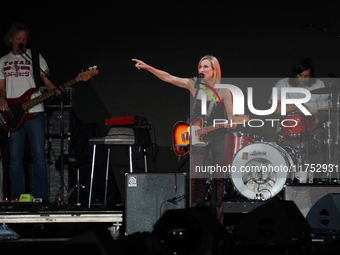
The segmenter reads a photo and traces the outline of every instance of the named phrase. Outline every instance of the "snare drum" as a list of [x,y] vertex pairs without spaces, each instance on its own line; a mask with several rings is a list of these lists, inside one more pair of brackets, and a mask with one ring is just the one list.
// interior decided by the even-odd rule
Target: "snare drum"
[[294,164],[292,159],[288,153],[281,147],[275,143],[256,142],[245,146],[236,153],[232,160],[230,168],[232,182],[234,186],[239,192],[243,196],[249,199],[267,200],[278,194],[283,188],[286,183],[288,174]]
[[281,135],[284,137],[291,137],[300,136],[301,134],[310,135],[314,136],[314,122],[315,118],[312,116],[307,116],[303,114],[293,113],[282,118],[280,122]]

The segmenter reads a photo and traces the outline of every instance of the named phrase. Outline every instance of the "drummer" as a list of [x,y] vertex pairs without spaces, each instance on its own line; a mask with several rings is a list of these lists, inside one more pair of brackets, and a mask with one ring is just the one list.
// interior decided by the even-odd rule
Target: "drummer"
[[[281,87],[295,87],[304,88],[310,91],[321,88],[325,87],[324,82],[319,79],[315,78],[315,73],[314,66],[312,60],[308,57],[302,57],[295,62],[291,70],[289,77],[280,80],[276,83],[275,87],[279,88],[277,92],[278,103],[274,114],[281,114],[281,101],[279,100],[281,97]],[[308,102],[304,104],[307,109],[311,109],[310,112],[315,116],[316,122],[325,121],[326,116],[325,111],[312,110],[314,109],[328,106],[328,94],[312,94],[311,98]],[[290,92],[286,94],[287,99],[298,99],[306,97],[302,93]],[[289,112],[300,111],[295,104],[286,104],[286,111]],[[272,101],[272,95],[268,101],[271,105]]]
[[[277,107],[274,114],[281,114],[281,101],[279,100],[281,97],[281,87],[297,87],[306,89],[310,91],[317,89],[324,88],[325,86],[324,82],[319,79],[315,78],[314,66],[312,60],[308,57],[303,57],[296,61],[293,66],[289,77],[279,80],[275,85],[278,89],[277,93],[278,97]],[[311,94],[311,99],[303,105],[314,115],[314,124],[325,122],[327,119],[327,111],[320,111],[316,109],[326,107],[328,106],[328,94]],[[295,148],[295,146],[305,142],[304,140],[296,139],[288,139],[288,145],[285,143],[286,139],[282,141],[276,137],[276,140],[280,141],[285,145]],[[287,99],[298,99],[306,97],[302,93],[290,92],[285,94]],[[302,151],[296,150],[300,153],[297,154],[294,162],[296,163],[299,161],[303,162],[310,157]],[[307,172],[300,172],[295,177],[301,183],[307,183]],[[286,107],[287,114],[294,112],[301,112],[295,104],[287,104]],[[317,163],[324,162],[325,158],[325,154],[321,151],[321,155],[313,157],[313,160],[317,160]],[[312,145],[315,144],[312,142],[309,147],[309,154],[317,152],[314,150],[321,146],[321,144]],[[268,103],[272,103],[272,98],[271,96]],[[278,129],[275,136],[279,134]],[[294,176],[291,177],[293,180]]]

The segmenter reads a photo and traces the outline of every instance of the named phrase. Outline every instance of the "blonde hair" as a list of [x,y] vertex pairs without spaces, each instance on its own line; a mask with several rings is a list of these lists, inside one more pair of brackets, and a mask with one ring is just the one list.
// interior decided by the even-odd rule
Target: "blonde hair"
[[7,46],[11,46],[11,44],[10,40],[18,33],[22,31],[25,31],[27,35],[27,41],[29,42],[31,39],[30,32],[28,28],[25,24],[18,22],[13,24],[5,35],[3,41]]
[[212,77],[213,84],[219,84],[221,79],[221,70],[219,62],[216,57],[215,57],[211,55],[204,55],[200,60],[198,64],[198,69],[203,60],[208,60],[210,63],[213,70],[213,79]]

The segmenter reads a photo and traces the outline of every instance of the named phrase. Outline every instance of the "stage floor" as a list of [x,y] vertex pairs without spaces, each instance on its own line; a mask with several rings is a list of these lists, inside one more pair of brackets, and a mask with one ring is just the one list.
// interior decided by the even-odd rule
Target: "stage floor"
[[[0,222],[3,228],[8,228],[20,236],[18,239],[1,239],[1,229],[0,232],[0,250],[9,254],[22,254],[23,248],[26,254],[37,254],[36,248],[52,251],[54,251],[58,254],[76,254],[92,252],[94,254],[106,254],[118,252],[117,254],[147,254],[146,252],[149,248],[146,243],[151,234],[147,232],[138,232],[127,235],[124,235],[124,211],[121,206],[114,210],[97,207],[89,209],[85,207],[69,206],[64,206],[48,208],[43,208],[39,205],[35,204],[6,204],[0,203]],[[258,245],[243,243],[232,242],[232,236],[227,234],[223,249],[226,253],[221,252],[220,254],[252,254],[258,252],[265,254],[296,254],[297,250],[300,254],[338,254],[339,237],[320,237],[314,236],[308,246],[291,246],[287,247],[280,245]],[[224,201],[225,221],[225,229],[229,232],[228,226],[237,224],[243,220],[246,215],[256,208],[267,203],[269,201],[255,201],[240,200],[236,201]],[[215,231],[212,229],[207,229],[207,231]],[[100,253],[105,250],[107,253]],[[280,228],[280,232],[285,231]]]
[[0,222],[4,224],[19,223],[105,223],[103,222],[111,223],[116,226],[120,226],[123,221],[123,213],[120,211],[39,211],[35,212],[23,211],[14,212],[10,211],[8,212],[0,212]]
[[[18,240],[27,242],[38,239],[41,240],[45,239],[54,241],[55,238],[70,238],[78,234],[89,231],[93,231],[106,235],[112,239],[118,238],[121,229],[123,225],[123,212],[120,206],[111,210],[99,207],[88,208],[81,206],[67,205],[46,207],[39,203],[0,203],[0,222],[2,225],[0,231],[0,240]],[[14,232],[14,235],[7,235],[7,229]]]

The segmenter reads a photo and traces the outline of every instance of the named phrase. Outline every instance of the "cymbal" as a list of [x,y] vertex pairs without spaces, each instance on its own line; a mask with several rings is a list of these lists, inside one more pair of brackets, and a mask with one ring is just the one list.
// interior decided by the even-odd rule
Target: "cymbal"
[[[330,106],[330,110],[333,111],[340,111],[340,108],[337,108],[332,106],[331,108]],[[319,110],[328,110],[328,107],[321,107],[319,108],[317,109]]]
[[310,91],[312,95],[313,94],[330,94],[331,92],[334,93],[338,93],[339,89],[338,91],[338,87],[332,86],[328,86],[330,87],[326,87],[315,89]]

